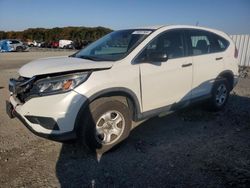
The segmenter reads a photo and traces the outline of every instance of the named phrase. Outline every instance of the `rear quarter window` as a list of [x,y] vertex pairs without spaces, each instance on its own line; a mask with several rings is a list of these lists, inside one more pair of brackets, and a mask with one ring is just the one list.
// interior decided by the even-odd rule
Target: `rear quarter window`
[[218,52],[226,50],[229,45],[229,42],[225,39],[219,36],[215,36],[214,38],[215,42],[218,46]]

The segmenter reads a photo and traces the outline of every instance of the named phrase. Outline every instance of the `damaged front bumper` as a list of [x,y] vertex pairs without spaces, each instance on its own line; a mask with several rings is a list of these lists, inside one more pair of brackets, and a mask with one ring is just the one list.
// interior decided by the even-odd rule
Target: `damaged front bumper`
[[73,90],[66,93],[52,95],[46,96],[39,96],[31,98],[27,100],[22,100],[28,98],[23,97],[23,93],[31,87],[33,79],[29,79],[21,81],[14,80],[10,80],[9,87],[10,93],[10,97],[9,101],[6,101],[6,112],[10,118],[18,118],[30,131],[39,136],[53,140],[59,141],[68,140],[76,138],[76,129],[75,131],[76,118],[81,107],[86,101],[86,98]]
[[32,133],[40,137],[41,137],[52,140],[57,141],[63,141],[70,140],[76,138],[76,136],[75,131],[65,132],[67,133],[55,134],[50,134],[39,132],[38,132],[32,128],[32,127],[22,115],[21,115],[16,111],[15,110],[12,105],[9,101],[6,101],[6,112],[11,119],[16,118],[20,120]]

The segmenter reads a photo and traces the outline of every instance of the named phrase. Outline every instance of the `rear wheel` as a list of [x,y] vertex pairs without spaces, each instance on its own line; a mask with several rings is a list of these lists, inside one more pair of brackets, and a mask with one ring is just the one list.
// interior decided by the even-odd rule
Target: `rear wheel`
[[20,46],[16,47],[16,49],[17,52],[22,52],[23,50],[24,49]]
[[99,153],[103,153],[107,151],[119,143],[126,138],[129,134],[131,127],[132,122],[130,116],[128,108],[124,103],[117,100],[112,100],[101,101],[97,103],[89,108],[90,112],[88,115],[86,126],[85,124],[86,128],[83,133],[84,134],[85,142],[90,149]]
[[209,109],[214,111],[218,111],[222,109],[223,109],[226,104],[228,100],[230,91],[228,81],[225,79],[220,79],[222,80],[215,81],[215,83],[212,90],[212,96],[208,104],[209,105]]

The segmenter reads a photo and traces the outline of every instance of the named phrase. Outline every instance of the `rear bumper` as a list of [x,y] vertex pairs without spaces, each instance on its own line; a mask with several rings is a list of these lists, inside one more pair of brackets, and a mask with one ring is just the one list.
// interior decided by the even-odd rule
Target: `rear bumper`
[[239,76],[237,75],[234,76],[234,80],[233,87],[235,87],[236,86],[239,80]]

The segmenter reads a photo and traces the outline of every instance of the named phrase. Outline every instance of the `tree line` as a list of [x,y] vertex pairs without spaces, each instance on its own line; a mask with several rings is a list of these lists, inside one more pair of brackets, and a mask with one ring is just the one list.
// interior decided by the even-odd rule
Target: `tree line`
[[34,40],[40,42],[46,42],[57,41],[61,39],[66,39],[76,41],[94,41],[112,31],[111,29],[103,27],[66,27],[58,28],[60,27],[56,27],[54,28],[49,29],[41,28],[30,28],[23,31],[0,31],[0,39],[19,39],[23,41]]

